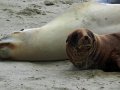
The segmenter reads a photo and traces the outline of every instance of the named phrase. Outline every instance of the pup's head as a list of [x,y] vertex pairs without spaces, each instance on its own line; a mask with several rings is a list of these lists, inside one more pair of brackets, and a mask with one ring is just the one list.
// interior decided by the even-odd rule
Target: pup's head
[[66,41],[66,49],[68,57],[69,57],[73,64],[77,65],[75,66],[79,65],[80,67],[81,63],[83,66],[84,62],[85,64],[88,57],[90,51],[92,47],[95,40],[95,36],[94,35],[90,30],[84,29],[80,29],[78,30],[77,30],[71,33],[68,37]]

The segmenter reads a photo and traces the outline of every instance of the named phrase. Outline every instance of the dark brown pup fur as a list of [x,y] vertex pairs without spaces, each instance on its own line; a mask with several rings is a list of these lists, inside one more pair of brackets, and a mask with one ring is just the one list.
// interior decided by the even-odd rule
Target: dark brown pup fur
[[99,35],[95,34],[89,30],[85,29],[80,29],[71,33],[68,37],[66,41],[66,48],[67,54],[71,62],[77,67],[81,69],[101,69],[105,71],[120,71],[120,32],[106,35]]

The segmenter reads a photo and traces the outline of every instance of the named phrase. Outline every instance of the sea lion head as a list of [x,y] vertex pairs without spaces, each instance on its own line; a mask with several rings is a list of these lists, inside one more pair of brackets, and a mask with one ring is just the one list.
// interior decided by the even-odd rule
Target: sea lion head
[[79,29],[71,33],[68,37],[66,41],[66,48],[67,54],[71,62],[76,66],[80,68],[88,68],[90,64],[88,66],[88,63],[90,63],[88,59],[89,59],[89,55],[93,46],[95,40],[95,36],[94,35],[90,30],[84,29]]

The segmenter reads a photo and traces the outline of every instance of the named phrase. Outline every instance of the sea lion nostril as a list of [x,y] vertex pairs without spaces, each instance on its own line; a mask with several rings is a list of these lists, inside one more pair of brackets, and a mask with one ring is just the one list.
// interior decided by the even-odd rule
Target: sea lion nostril
[[89,37],[88,36],[84,36],[85,40],[89,39]]

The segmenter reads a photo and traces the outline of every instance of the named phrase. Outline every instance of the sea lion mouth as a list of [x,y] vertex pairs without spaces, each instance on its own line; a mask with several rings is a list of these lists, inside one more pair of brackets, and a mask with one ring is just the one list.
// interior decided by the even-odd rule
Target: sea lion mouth
[[86,45],[79,45],[76,49],[80,52],[87,52],[91,49],[92,45],[90,44]]
[[[90,63],[88,62],[88,54],[84,52],[80,52],[78,55],[78,56],[76,56],[76,60],[73,61],[73,63],[77,68],[79,68],[79,69],[87,69],[89,67]],[[78,58],[77,58],[78,57]]]
[[72,58],[74,58],[74,65],[77,66],[81,67],[80,66],[82,67],[85,63],[86,65],[87,58],[88,60],[89,52],[88,48],[85,48],[88,47],[90,48],[91,45],[85,45],[87,46],[85,47],[84,45],[80,45],[79,47],[73,47],[72,49],[72,53],[71,51],[72,55]]

